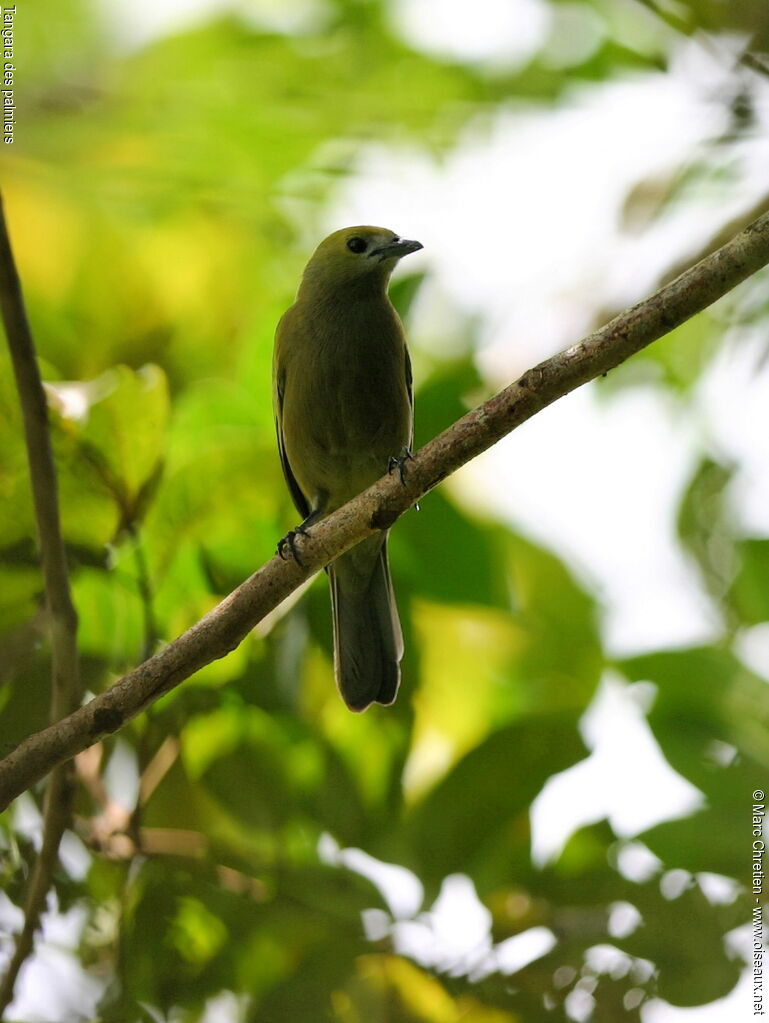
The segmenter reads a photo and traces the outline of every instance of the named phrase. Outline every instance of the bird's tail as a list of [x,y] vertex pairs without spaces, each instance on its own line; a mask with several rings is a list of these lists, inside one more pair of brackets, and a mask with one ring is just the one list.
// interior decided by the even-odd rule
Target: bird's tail
[[373,702],[388,705],[394,702],[400,681],[400,663],[403,653],[403,639],[388,564],[386,535],[377,534],[363,541],[329,566],[334,633],[335,671],[338,686],[343,700],[352,711],[363,711]]

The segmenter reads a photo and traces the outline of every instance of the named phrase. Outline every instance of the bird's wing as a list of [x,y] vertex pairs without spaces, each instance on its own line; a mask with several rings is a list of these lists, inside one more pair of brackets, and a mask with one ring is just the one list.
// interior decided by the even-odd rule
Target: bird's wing
[[414,407],[413,384],[412,370],[410,357],[408,349],[404,343],[405,365],[405,376],[411,414],[411,426],[409,442],[409,451],[413,450],[414,436]]
[[[280,365],[280,359],[276,357],[276,363],[274,371],[274,409],[277,440],[280,459],[285,479],[295,505],[303,518],[307,518],[310,513],[309,504],[298,483],[291,468],[286,451],[282,427],[283,417],[283,405],[285,389],[285,371]],[[283,321],[278,325],[278,352],[280,348],[280,334]]]

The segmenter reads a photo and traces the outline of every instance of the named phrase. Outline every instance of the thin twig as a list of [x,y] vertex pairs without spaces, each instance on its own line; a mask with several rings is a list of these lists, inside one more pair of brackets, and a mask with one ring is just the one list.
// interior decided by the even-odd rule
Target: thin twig
[[686,268],[708,256],[722,246],[731,238],[750,224],[765,210],[769,207],[769,195],[764,194],[746,210],[732,218],[730,221],[716,229],[706,241],[699,246],[697,250],[682,258],[666,271],[660,281],[661,285],[667,284],[684,272]]
[[128,531],[130,541],[133,547],[134,561],[136,573],[136,582],[142,609],[143,633],[141,660],[143,661],[150,657],[156,645],[158,638],[158,631],[155,617],[153,588],[140,525],[134,524]]
[[769,211],[725,245],[648,298],[625,311],[570,348],[540,363],[511,385],[469,413],[420,450],[410,462],[405,484],[397,474],[386,477],[317,524],[302,538],[302,566],[274,557],[185,633],[64,720],[26,739],[0,765],[0,809],[54,767],[120,727],[206,664],[231,652],[263,617],[289,595],[304,580],[373,532],[390,527],[396,519],[441,481],[551,403],[585,383],[607,372],[708,306],[769,263]]
[[[51,720],[55,722],[75,710],[81,699],[76,641],[77,618],[70,591],[65,551],[60,526],[57,479],[50,439],[46,399],[38,369],[34,344],[26,314],[21,288],[7,230],[2,201],[0,195],[0,305],[22,411],[31,484],[37,525],[52,657]],[[61,838],[70,821],[72,784],[71,765],[63,762],[54,767],[44,800],[42,845],[29,880],[25,897],[25,921],[8,968],[0,986],[0,1016],[11,1001],[18,972],[33,949],[34,939],[58,857]]]
[[741,56],[741,62],[748,68],[765,77],[769,77],[769,59],[765,53],[759,53],[745,50]]
[[[681,17],[671,10],[667,10],[654,0],[638,0],[638,2],[671,28],[679,33],[691,38],[699,26]],[[769,66],[764,55],[745,50],[741,52],[737,58],[738,62],[748,69],[765,77],[769,77]],[[702,28],[699,38],[712,55],[719,58],[723,56],[723,51],[711,31]]]

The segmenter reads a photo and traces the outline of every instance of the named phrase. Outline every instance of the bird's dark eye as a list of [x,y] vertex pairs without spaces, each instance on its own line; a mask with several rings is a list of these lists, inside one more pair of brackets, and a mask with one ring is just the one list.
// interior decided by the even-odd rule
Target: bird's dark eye
[[347,240],[347,246],[350,251],[357,254],[363,253],[367,249],[367,244],[363,238],[355,236]]

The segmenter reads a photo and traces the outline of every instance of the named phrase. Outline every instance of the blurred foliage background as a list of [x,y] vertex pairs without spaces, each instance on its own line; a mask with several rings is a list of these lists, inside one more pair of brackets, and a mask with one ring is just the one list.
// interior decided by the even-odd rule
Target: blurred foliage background
[[[675,512],[679,542],[720,615],[713,643],[616,657],[604,644],[605,599],[575,566],[490,513],[471,512],[451,486],[433,494],[393,532],[392,561],[407,644],[402,691],[395,707],[351,716],[333,689],[328,599],[323,578],[226,658],[211,665],[80,761],[76,819],[66,838],[38,953],[22,975],[9,1019],[408,1023],[652,1020],[655,1006],[697,1006],[729,995],[745,964],[727,937],[748,924],[750,793],[766,781],[769,756],[767,680],[741,657],[740,636],[769,622],[769,537],[745,533],[725,498],[735,466],[706,451]],[[663,5],[607,0],[538,3],[560,25],[593,26],[592,41],[556,61],[548,34],[524,59],[465,59],[409,41],[386,0],[232,4],[163,34],[126,41],[107,4],[36,0],[16,13],[17,133],[2,154],[2,179],[11,231],[50,399],[86,687],[93,694],[197,619],[268,557],[294,519],[275,453],[269,383],[273,330],[346,179],[368,146],[405,147],[443,162],[469,127],[480,133],[496,114],[522,102],[555,112],[569,91],[665,70],[687,35],[722,54],[767,50],[769,23],[764,0]],[[603,820],[580,827],[547,863],[532,855],[530,806],[554,777],[590,755],[580,723],[608,670],[620,686],[653,685],[647,722],[668,764],[703,795],[698,810],[660,822],[628,840]],[[5,353],[0,382],[0,729],[4,750],[47,722],[49,658],[19,412]],[[423,443],[493,387],[479,367],[477,325],[467,317],[459,345],[424,345],[411,314],[424,286],[421,272],[395,282],[392,294],[408,324],[417,370],[417,444]],[[644,384],[675,395],[682,408],[723,345],[724,319],[707,314],[644,354]],[[2,815],[2,953],[7,957],[39,831],[38,790]],[[650,181],[625,198],[640,233],[663,211],[687,206],[709,162],[701,151],[672,186]],[[734,63],[725,127],[712,149],[752,137],[762,74]],[[769,317],[764,286],[729,308],[729,324],[766,333]],[[637,384],[638,370],[595,385],[618,401]],[[645,870],[630,869],[627,853],[641,850]]]

